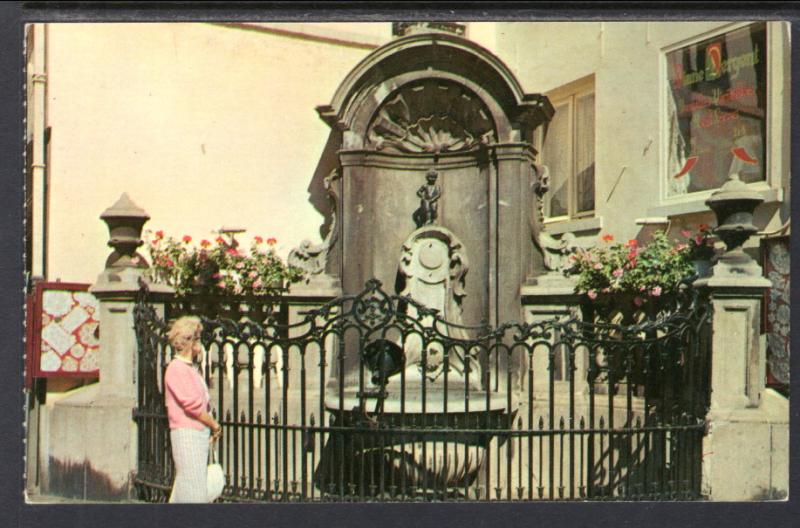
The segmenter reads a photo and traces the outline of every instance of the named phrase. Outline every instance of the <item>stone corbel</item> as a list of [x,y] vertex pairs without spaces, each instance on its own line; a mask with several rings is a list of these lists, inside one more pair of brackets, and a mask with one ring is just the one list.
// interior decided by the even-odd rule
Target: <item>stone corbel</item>
[[306,283],[310,282],[312,278],[325,272],[330,251],[338,239],[338,196],[332,183],[341,178],[341,170],[336,167],[323,181],[330,202],[332,219],[329,231],[321,244],[314,245],[309,239],[303,240],[300,245],[291,250],[287,259],[287,264],[301,269],[306,275]]

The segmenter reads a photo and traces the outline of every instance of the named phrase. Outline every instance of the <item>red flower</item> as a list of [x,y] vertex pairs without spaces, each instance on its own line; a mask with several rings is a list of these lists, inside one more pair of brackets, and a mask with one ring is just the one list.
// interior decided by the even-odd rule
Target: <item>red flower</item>
[[274,246],[277,242],[276,238],[272,237],[271,237],[266,240],[267,245]]
[[256,243],[256,244],[260,244],[263,243],[264,239],[260,236],[256,236],[255,235],[254,240]]
[[164,232],[161,230],[160,230],[155,233],[155,236],[158,241],[164,237]]
[[184,243],[190,243],[192,239],[191,236],[187,235],[184,235],[182,239]]
[[211,244],[212,243],[205,239],[203,239],[200,243],[201,247],[206,248],[210,246]]
[[627,247],[634,248],[638,247],[638,243],[636,239],[631,239],[626,243]]
[[607,234],[602,236],[602,240],[606,242],[609,242],[614,240],[614,239],[613,235],[609,234]]
[[170,258],[166,260],[166,266],[169,267],[173,267],[174,265],[174,261]]
[[638,307],[643,306],[641,305],[645,302],[644,301],[641,297],[638,296],[633,299],[633,301],[634,305]]
[[220,236],[218,236],[215,240],[216,243],[220,245],[225,245],[226,243],[224,239]]
[[233,248],[231,248],[227,250],[227,254],[234,256],[238,256],[239,253],[238,253],[237,249]]
[[700,224],[698,228],[699,231],[702,232],[706,232],[710,230],[710,227],[706,224]]

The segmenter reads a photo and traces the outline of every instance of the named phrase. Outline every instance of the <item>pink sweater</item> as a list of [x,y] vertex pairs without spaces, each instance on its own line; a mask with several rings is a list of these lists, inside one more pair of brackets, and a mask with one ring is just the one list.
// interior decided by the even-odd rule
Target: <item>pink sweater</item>
[[205,383],[200,374],[193,366],[178,358],[174,358],[168,365],[165,375],[165,399],[170,429],[188,428],[202,430],[207,427],[197,419],[203,412],[208,410],[209,396]]

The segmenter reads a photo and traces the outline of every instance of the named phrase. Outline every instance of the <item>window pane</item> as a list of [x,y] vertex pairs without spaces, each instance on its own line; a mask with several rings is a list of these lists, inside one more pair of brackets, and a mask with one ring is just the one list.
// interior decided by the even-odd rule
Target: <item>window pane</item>
[[571,170],[571,165],[569,128],[569,107],[567,103],[555,106],[555,113],[549,125],[546,138],[542,150],[542,162],[550,168],[550,188],[545,201],[545,214],[549,217],[563,216],[568,214],[568,180]]
[[594,128],[595,124],[594,99],[594,94],[589,94],[576,99],[576,179],[575,183],[576,201],[576,211],[580,213],[594,210]]
[[766,104],[767,76],[766,24],[758,23],[698,43],[667,54],[669,87],[668,104],[669,117],[668,186],[670,196],[717,188],[734,172],[739,172],[744,182],[765,180]]

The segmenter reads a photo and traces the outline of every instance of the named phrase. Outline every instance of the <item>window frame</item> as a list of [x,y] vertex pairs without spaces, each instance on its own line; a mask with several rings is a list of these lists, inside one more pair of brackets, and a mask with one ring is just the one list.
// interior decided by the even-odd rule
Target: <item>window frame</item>
[[[766,194],[781,187],[781,174],[788,166],[783,153],[774,150],[777,145],[783,148],[783,140],[778,129],[785,126],[783,119],[776,120],[781,110],[781,85],[776,84],[777,72],[782,68],[785,53],[780,40],[786,30],[774,25],[783,23],[760,20],[749,20],[728,23],[708,31],[685,38],[662,47],[659,51],[659,120],[660,127],[659,184],[660,210],[676,207],[676,211],[692,204],[702,204],[720,187],[670,196],[668,183],[669,173],[668,159],[669,155],[669,78],[667,54],[696,44],[704,40],[716,37],[760,23],[766,23],[767,62],[766,75],[766,120],[764,144],[765,158],[765,179],[757,182],[747,183],[748,188]],[[777,199],[782,200],[782,193],[778,192]]]
[[[578,131],[576,106],[579,98],[589,95],[594,95],[593,143],[594,163],[596,163],[596,143],[597,139],[596,116],[597,103],[595,85],[595,75],[591,74],[556,88],[546,94],[554,108],[566,103],[568,107],[568,147],[570,159],[570,170],[567,180],[567,214],[558,216],[548,216],[550,190],[545,196],[545,224],[567,222],[596,217],[597,209],[596,201],[593,209],[577,213],[577,152],[576,148]],[[539,133],[536,143],[538,152],[544,153],[544,144],[545,138],[543,133]],[[544,165],[548,164],[547,160],[543,155],[541,161]]]

